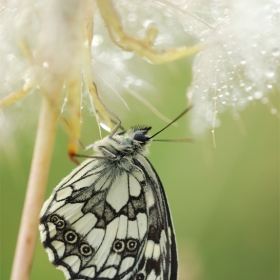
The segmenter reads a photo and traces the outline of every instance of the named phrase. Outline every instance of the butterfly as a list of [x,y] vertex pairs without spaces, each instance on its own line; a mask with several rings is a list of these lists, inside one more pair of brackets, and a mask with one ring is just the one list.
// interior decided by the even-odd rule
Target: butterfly
[[[44,204],[40,214],[40,223],[39,228],[41,241],[51,262],[64,273],[66,279],[105,280],[113,279],[124,280],[128,279],[141,280],[176,280],[178,267],[176,243],[172,220],[165,193],[161,182],[154,168],[146,157],[148,146],[154,136],[163,130],[163,129],[151,137],[147,135],[151,126],[137,126],[132,128],[125,133],[116,133],[117,128],[108,136],[94,143],[93,146],[95,153],[93,157],[86,160],[66,177],[61,182],[53,191],[50,197]],[[188,108],[178,117],[173,122],[187,112]]]

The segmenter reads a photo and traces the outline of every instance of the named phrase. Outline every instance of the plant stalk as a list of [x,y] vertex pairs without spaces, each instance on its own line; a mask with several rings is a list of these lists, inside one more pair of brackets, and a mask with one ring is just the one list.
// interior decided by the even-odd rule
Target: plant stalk
[[29,178],[25,200],[22,215],[20,227],[14,259],[11,277],[11,280],[28,280],[32,264],[38,229],[39,214],[44,198],[49,171],[50,164],[52,156],[58,116],[50,105],[50,104],[45,97],[42,101],[37,132],[33,156]]

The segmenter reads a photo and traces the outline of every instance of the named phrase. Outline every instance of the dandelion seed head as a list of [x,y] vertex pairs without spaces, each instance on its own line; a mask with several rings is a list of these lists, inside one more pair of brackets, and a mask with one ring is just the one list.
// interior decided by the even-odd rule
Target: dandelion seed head
[[[158,30],[154,49],[159,50],[188,45],[195,39],[204,43],[205,49],[195,57],[193,67],[193,81],[187,92],[187,96],[195,106],[191,113],[193,120],[191,126],[195,133],[202,133],[206,130],[220,125],[219,114],[229,109],[242,110],[251,102],[256,100],[265,104],[269,104],[269,93],[279,89],[280,35],[278,28],[280,24],[280,1],[267,0],[237,1],[218,0],[212,1],[207,0],[191,1],[184,0],[142,1],[140,5],[138,0],[121,0],[112,2],[119,16],[125,33],[139,40],[144,37],[148,28],[154,25]],[[90,40],[83,36],[82,21],[86,12],[82,1],[64,0],[37,1],[31,0],[23,1],[11,0],[5,9],[1,11],[3,19],[0,29],[2,64],[5,68],[5,74],[0,77],[1,84],[0,95],[4,96],[8,93],[22,88],[32,73],[36,73],[36,78],[41,82],[36,85],[42,89],[47,85],[46,73],[53,75],[55,86],[63,81],[77,70],[83,73],[81,63],[85,49],[91,48],[94,77],[100,91],[109,95],[113,93],[126,104],[123,94],[149,90],[154,91],[153,82],[150,77],[150,65],[133,52],[125,51],[114,45],[111,41],[97,7],[94,3],[94,36],[90,47]],[[19,46],[18,41],[30,52],[23,53]],[[29,55],[33,60],[31,64],[28,60]]]
[[[193,93],[186,96],[192,96],[192,103],[197,104],[203,102],[207,104],[205,114],[198,114],[198,111],[193,110],[193,119],[199,118],[203,121],[210,122],[214,125],[218,118],[216,115],[214,119],[209,118],[209,111],[214,111],[217,106],[219,114],[222,107],[216,105],[220,103],[225,106],[232,107],[242,110],[253,100],[262,99],[263,96],[268,95],[270,90],[274,88],[279,88],[277,81],[279,77],[279,61],[277,58],[279,54],[280,34],[277,27],[280,26],[280,3],[273,1],[254,0],[249,2],[240,0],[232,2],[216,1],[212,3],[212,8],[205,12],[204,19],[208,21],[214,28],[208,28],[208,31],[203,32],[198,28],[195,33],[197,37],[203,36],[207,48],[196,57],[193,69],[193,73],[194,77],[192,86],[188,89]],[[202,14],[197,7],[202,5],[195,3],[191,12],[198,16]],[[227,84],[228,88],[223,88],[223,84]]]

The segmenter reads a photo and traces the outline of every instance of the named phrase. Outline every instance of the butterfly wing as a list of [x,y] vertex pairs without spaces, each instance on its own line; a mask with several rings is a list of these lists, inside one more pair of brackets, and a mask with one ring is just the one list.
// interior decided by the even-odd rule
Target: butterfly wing
[[147,245],[145,249],[145,258],[141,259],[144,264],[142,269],[146,274],[145,280],[146,279],[177,280],[178,264],[176,243],[173,225],[165,193],[161,182],[155,170],[146,157],[140,154],[139,154],[135,160],[136,165],[143,170],[146,178],[148,189],[147,197],[148,205],[148,228]]
[[157,175],[145,157],[139,156],[133,163],[129,162],[119,165],[105,159],[91,159],[86,161],[78,167],[55,188],[51,196],[45,203],[41,212],[40,227],[41,240],[49,256],[50,261],[59,269],[63,271],[67,279],[123,279],[135,279],[139,280],[150,279],[177,279],[177,262],[175,242],[171,219],[163,189]]

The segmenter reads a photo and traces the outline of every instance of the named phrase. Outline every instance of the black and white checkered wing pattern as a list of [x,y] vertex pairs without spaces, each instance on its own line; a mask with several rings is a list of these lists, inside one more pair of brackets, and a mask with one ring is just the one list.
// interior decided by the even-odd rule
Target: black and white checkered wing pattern
[[121,157],[121,160],[103,159],[98,158],[86,160],[82,165],[78,167],[55,188],[51,196],[45,203],[41,211],[39,228],[42,242],[51,262],[64,273],[66,279],[109,280],[109,279],[166,280],[177,280],[177,260],[175,239],[170,215],[164,191],[157,175],[149,161],[139,152],[137,155]]

